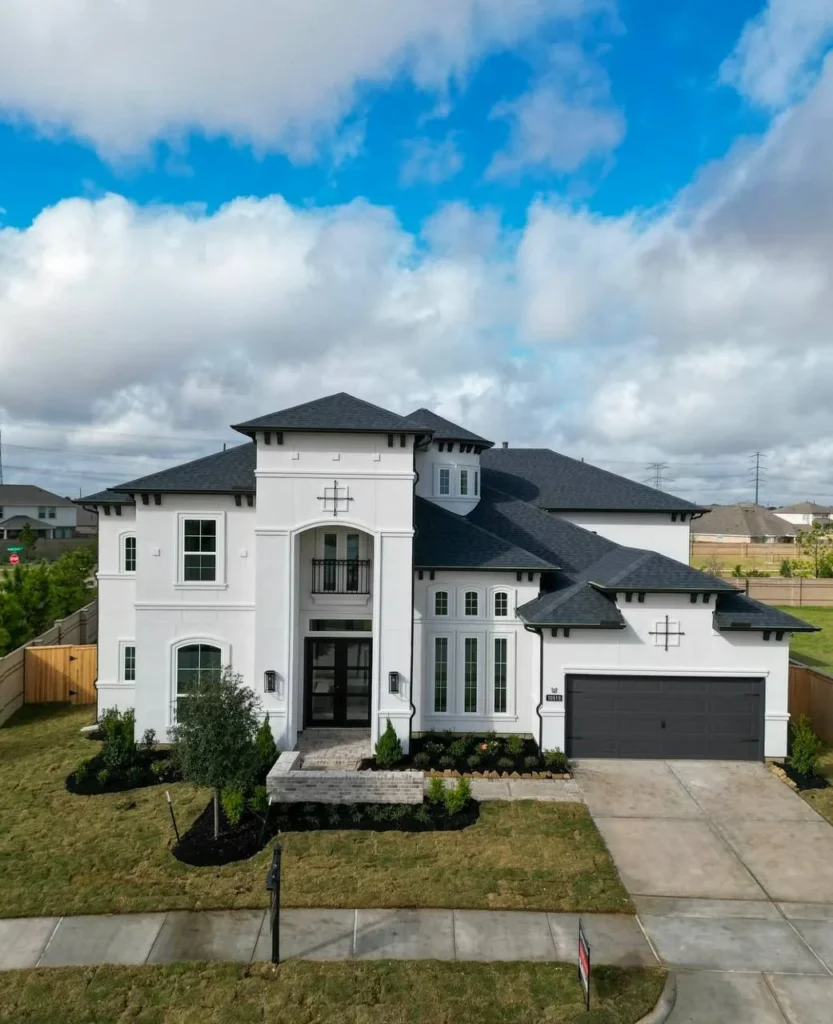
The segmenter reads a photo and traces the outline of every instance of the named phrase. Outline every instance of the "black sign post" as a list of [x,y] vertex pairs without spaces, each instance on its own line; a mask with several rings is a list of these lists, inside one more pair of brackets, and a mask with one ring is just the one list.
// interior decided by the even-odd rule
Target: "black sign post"
[[585,996],[586,1008],[589,1012],[590,1006],[590,980],[591,970],[590,947],[585,934],[581,918],[579,918],[578,933],[578,977],[584,991]]
[[271,896],[270,909],[271,956],[271,963],[280,964],[280,897],[281,875],[281,848],[279,840],[274,846],[272,862],[266,878],[266,887]]

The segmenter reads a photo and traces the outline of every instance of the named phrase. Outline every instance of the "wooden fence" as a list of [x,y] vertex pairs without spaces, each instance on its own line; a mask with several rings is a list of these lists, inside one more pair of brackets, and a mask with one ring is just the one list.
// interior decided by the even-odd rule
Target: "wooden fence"
[[698,565],[716,556],[722,561],[750,559],[755,561],[779,564],[784,559],[793,559],[800,556],[798,545],[794,543],[770,543],[720,542],[700,541],[692,534],[691,555],[692,563]]
[[97,676],[97,646],[93,644],[83,645],[31,646],[25,649],[24,682],[24,703],[69,702],[73,704],[90,704],[96,701],[95,683]]
[[826,742],[833,744],[833,676],[791,661],[789,672],[789,711],[792,717],[807,715],[815,732]]
[[[23,705],[26,695],[27,671],[27,652],[36,647],[44,648],[52,646],[69,647],[92,645],[98,638],[98,613],[97,600],[93,602],[64,619],[57,621],[50,630],[0,659],[0,726]],[[94,682],[96,669],[94,664],[89,684],[80,682],[77,678],[74,687],[67,683],[67,700],[72,699],[68,689],[74,689],[78,693],[92,694],[91,701],[95,700]],[[89,674],[89,655],[83,655],[86,674]],[[68,670],[67,680],[74,678]],[[72,671],[81,671],[79,666]]]
[[725,581],[732,584],[752,598],[769,605],[833,607],[833,578],[785,578],[781,577],[747,578],[724,577]]

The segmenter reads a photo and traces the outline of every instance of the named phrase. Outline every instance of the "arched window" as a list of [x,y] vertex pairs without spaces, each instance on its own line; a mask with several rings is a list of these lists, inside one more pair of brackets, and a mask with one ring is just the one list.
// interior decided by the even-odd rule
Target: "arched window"
[[123,539],[123,571],[126,573],[131,573],[136,571],[137,551],[137,543],[135,535],[126,535]]
[[467,591],[465,594],[465,602],[464,607],[466,616],[477,616],[479,613],[479,596],[477,591]]
[[434,595],[434,614],[437,616],[447,616],[449,612],[448,603],[448,593],[445,591],[437,591]]
[[508,616],[508,594],[505,592],[499,591],[494,594],[494,617],[504,617]]
[[180,701],[187,698],[199,684],[219,675],[222,668],[222,653],[219,647],[207,644],[189,644],[178,649],[176,656],[176,709],[180,708]]

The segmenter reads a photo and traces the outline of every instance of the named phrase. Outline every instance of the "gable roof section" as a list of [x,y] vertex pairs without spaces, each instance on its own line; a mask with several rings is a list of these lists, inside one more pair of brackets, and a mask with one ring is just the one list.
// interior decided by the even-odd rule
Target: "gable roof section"
[[504,538],[496,536],[472,523],[469,519],[448,511],[425,499],[416,497],[414,509],[415,528],[414,549],[414,569],[486,569],[543,571],[553,567],[548,561]]
[[[111,490],[121,492],[230,493],[238,491],[245,493],[254,493],[255,483],[256,445],[248,442],[211,455],[121,484]],[[83,499],[84,504],[92,504],[91,499]]]
[[778,630],[794,632],[810,632],[819,631],[819,627],[814,626],[774,607],[763,604],[735,590],[732,594],[721,594],[714,615],[715,627],[721,631]]
[[794,536],[799,532],[799,528],[776,515],[762,506],[753,504],[717,505],[691,525],[692,534],[713,534],[756,537],[769,536],[779,537],[786,536]]
[[619,546],[608,555],[583,570],[579,577],[606,590],[666,592],[680,591],[687,592],[705,592],[734,591],[734,587],[729,583],[654,551]]
[[587,583],[579,582],[561,589],[545,594],[519,607],[517,611],[522,620],[533,625],[553,627],[557,626],[595,628],[625,628],[625,622],[621,612],[611,600]]
[[493,447],[493,442],[481,437],[466,429],[443,418],[426,408],[420,408],[406,416],[408,421],[419,428],[433,433],[434,439],[460,441],[489,447]]
[[496,448],[481,454],[483,482],[539,507],[556,511],[602,510],[617,511],[702,511],[701,507],[682,499],[548,449]]
[[25,515],[16,515],[0,521],[0,526],[4,529],[21,529],[28,524],[33,530],[40,531],[47,531],[53,528],[53,524],[43,520],[38,520]]
[[823,506],[810,501],[804,501],[778,508],[775,512],[798,513],[810,513],[822,515],[826,515],[833,511],[830,506]]
[[134,500],[129,494],[110,489],[106,489],[78,499],[76,499],[76,504],[85,506],[106,504],[111,505],[131,505],[135,504]]
[[0,508],[20,506],[74,506],[73,500],[55,494],[35,485],[23,484],[0,484]]
[[415,426],[404,417],[376,405],[354,397],[344,392],[335,394],[262,416],[233,426],[235,430],[245,434],[264,429],[319,432],[414,432]]

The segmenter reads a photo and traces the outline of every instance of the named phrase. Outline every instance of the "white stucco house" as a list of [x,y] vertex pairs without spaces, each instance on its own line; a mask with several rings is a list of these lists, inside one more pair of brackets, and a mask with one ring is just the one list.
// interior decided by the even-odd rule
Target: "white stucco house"
[[756,759],[785,756],[787,739],[788,647],[790,633],[814,627],[738,594],[731,585],[687,566],[690,521],[702,511],[695,505],[545,449],[503,448],[424,409],[402,416],[341,393],[238,424],[245,444],[81,499],[99,513],[99,709],[135,707],[137,732],[151,727],[164,736],[198,674],[229,663],[259,693],[280,748],[292,749],[304,729],[358,729],[374,741],[390,718],[407,750],[412,735],[431,729],[532,734],[544,750],[559,747],[572,756],[677,757]]
[[19,538],[21,532],[27,524],[40,537],[48,539],[69,538],[75,535],[79,517],[87,516],[72,500],[50,492],[38,486],[25,484],[0,484],[0,540],[13,540]]
[[793,525],[806,528],[812,526],[815,521],[826,523],[833,519],[833,510],[828,506],[823,506],[810,501],[804,501],[774,509],[774,515]]

